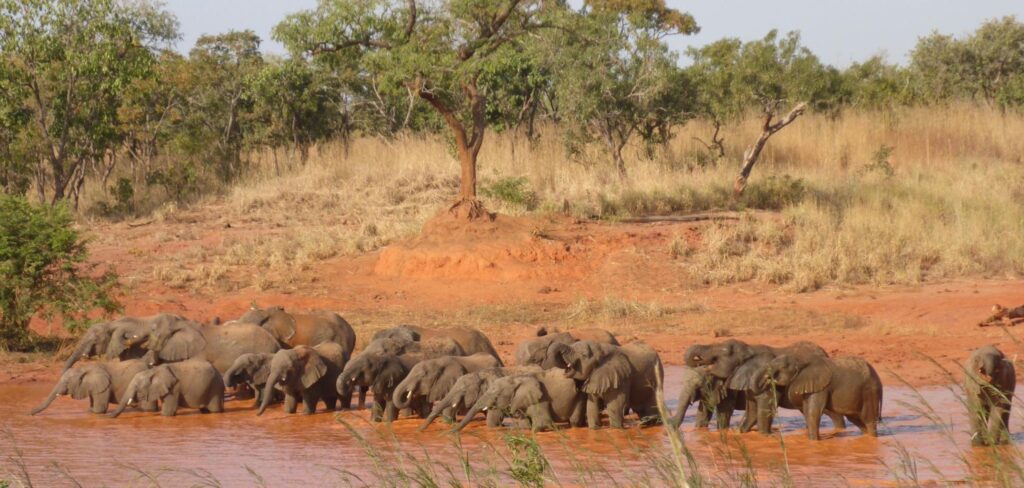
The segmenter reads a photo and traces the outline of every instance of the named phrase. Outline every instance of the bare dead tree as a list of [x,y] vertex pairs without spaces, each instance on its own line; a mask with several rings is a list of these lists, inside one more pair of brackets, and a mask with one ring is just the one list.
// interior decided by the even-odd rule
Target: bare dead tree
[[744,154],[744,159],[741,171],[734,184],[734,193],[737,197],[742,194],[746,187],[748,178],[762,151],[770,137],[793,122],[800,116],[805,113],[807,105],[804,101],[794,107],[785,117],[773,123],[774,112],[769,110],[765,111],[764,121],[762,127],[762,132],[754,144],[747,148]]

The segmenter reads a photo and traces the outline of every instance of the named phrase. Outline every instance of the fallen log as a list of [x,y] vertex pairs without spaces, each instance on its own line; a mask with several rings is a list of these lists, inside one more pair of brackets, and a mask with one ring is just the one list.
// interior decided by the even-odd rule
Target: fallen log
[[1010,309],[997,304],[993,306],[993,315],[978,324],[979,327],[998,326],[1014,326],[1024,324],[1024,305]]

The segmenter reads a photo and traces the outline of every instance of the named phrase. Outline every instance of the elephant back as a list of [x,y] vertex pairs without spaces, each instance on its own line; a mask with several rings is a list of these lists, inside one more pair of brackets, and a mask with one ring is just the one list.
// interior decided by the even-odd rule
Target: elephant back
[[488,354],[500,359],[500,357],[490,341],[482,332],[476,329],[459,327],[440,330],[422,330],[421,335],[421,341],[436,337],[449,337],[460,346],[466,356],[480,353]]
[[220,326],[203,326],[200,330],[203,337],[206,341],[205,351],[198,357],[209,361],[221,375],[228,370],[239,356],[248,353],[261,353],[272,354],[280,350],[280,345],[273,335],[258,325],[241,322],[230,322]]
[[[313,347],[317,354],[323,359],[327,366],[329,371],[329,376],[336,377],[344,368],[348,360],[349,355],[343,346],[333,342],[324,342]],[[333,383],[333,379],[330,381]]]
[[115,361],[104,363],[104,366],[110,375],[115,398],[119,401],[127,390],[132,380],[137,373],[150,369],[145,360],[137,359],[132,359],[123,361]]
[[664,374],[659,355],[651,346],[641,342],[635,342],[619,348],[626,356],[633,369],[633,376],[630,381],[630,404],[641,405],[653,404],[655,400],[655,393],[659,376],[664,379]]

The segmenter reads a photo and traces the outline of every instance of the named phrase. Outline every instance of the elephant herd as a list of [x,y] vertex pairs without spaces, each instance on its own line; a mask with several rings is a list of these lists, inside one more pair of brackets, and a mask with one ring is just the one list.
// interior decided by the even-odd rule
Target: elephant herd
[[[47,399],[30,413],[37,415],[61,395],[90,400],[90,411],[117,416],[130,406],[172,417],[180,407],[215,413],[224,411],[225,388],[254,391],[257,416],[273,403],[282,401],[284,412],[295,413],[301,400],[304,413],[314,413],[322,402],[326,410],[346,409],[366,407],[367,393],[372,393],[371,420],[389,422],[403,415],[422,418],[421,431],[441,417],[461,430],[482,412],[489,427],[501,426],[506,418],[535,431],[567,426],[598,428],[606,421],[611,428],[623,428],[627,415],[635,415],[641,426],[661,422],[657,397],[664,371],[657,351],[640,341],[624,345],[604,329],[581,329],[550,334],[543,330],[517,347],[514,366],[506,367],[488,338],[478,330],[466,328],[430,329],[404,325],[378,331],[358,354],[354,329],[340,316],[332,312],[292,313],[279,306],[252,309],[235,321],[207,326],[170,313],[140,318],[128,317],[90,327],[67,361],[63,373]],[[771,434],[773,418],[778,408],[796,409],[804,415],[809,438],[818,440],[821,416],[827,415],[840,430],[850,421],[867,435],[877,436],[884,390],[876,370],[862,358],[831,358],[821,347],[806,341],[779,348],[732,340],[691,346],[685,353],[677,411],[666,420],[678,428],[690,406],[697,403],[696,427],[705,428],[714,416],[719,429],[728,429],[735,410],[744,412],[738,431]],[[1015,379],[1013,365],[993,345],[977,350],[968,362],[967,402],[972,412],[972,441],[978,444],[1006,442],[1009,412]],[[76,361],[94,355],[106,360],[80,365]]]

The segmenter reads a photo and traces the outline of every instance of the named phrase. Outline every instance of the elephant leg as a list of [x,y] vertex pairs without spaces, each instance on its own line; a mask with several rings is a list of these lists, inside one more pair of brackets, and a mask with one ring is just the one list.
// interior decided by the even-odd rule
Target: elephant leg
[[[706,401],[701,400],[698,406],[695,418],[695,427],[699,429],[704,429],[708,428],[712,414],[713,409]],[[686,411],[686,407],[680,406],[679,409],[679,413],[677,417],[678,421],[677,427],[682,424]]]
[[619,429],[623,428],[624,413],[627,407],[628,399],[627,395],[623,394],[619,394],[606,402],[606,408],[609,419],[609,424],[611,428]]
[[379,422],[383,421],[383,416],[385,408],[385,405],[383,401],[379,401],[375,399],[372,405],[371,414],[371,421]]
[[491,428],[496,428],[501,426],[503,421],[503,416],[501,412],[497,409],[490,409],[486,412],[487,426]]
[[346,385],[341,393],[337,398],[340,403],[340,409],[347,410],[351,409],[352,397],[352,388],[350,385]]
[[214,395],[207,406],[208,410],[213,413],[224,413],[224,395]]
[[577,401],[570,415],[569,422],[571,427],[582,427],[586,425],[586,401]]
[[158,401],[152,400],[154,401],[149,401],[139,404],[142,411],[147,412],[155,412],[159,411]]
[[592,397],[588,397],[586,405],[586,412],[587,424],[590,429],[598,429],[601,424],[601,410],[597,398]]
[[318,400],[318,396],[311,389],[307,389],[302,391],[301,395],[304,408],[304,413],[308,415],[315,413]]
[[173,394],[163,397],[163,404],[161,412],[161,415],[169,417],[175,416],[178,407],[179,401],[178,395],[171,393]]
[[298,398],[291,393],[286,392],[285,395],[284,405],[284,409],[286,413],[291,414],[295,413],[297,408]]
[[754,412],[757,412],[757,403],[752,395],[747,395],[745,403],[745,412],[743,417],[739,426],[739,433],[746,433],[752,430],[755,424],[758,419]]
[[716,418],[717,422],[717,427],[719,431],[724,431],[729,429],[731,422],[731,418],[734,411],[734,405],[730,402],[723,402],[718,405]]
[[833,412],[829,410],[825,410],[825,414],[829,417],[832,422],[836,431],[841,431],[846,429],[846,425],[844,416],[840,414]]
[[389,423],[394,421],[398,418],[398,414],[399,410],[395,404],[389,401],[387,401],[385,405],[384,414],[384,421]]
[[972,445],[979,446],[986,445],[988,441],[987,437],[988,435],[987,425],[988,412],[986,407],[980,400],[969,398],[967,402],[971,432],[971,441]]
[[[769,436],[772,432],[772,425],[775,412],[773,401],[769,396],[765,395],[755,397],[754,407],[756,413],[758,429],[761,434]],[[751,415],[755,415],[753,412]]]
[[820,421],[823,414],[824,408],[827,398],[827,393],[815,393],[806,398],[803,404],[805,421],[809,439],[816,440],[820,439],[819,431],[820,427]]
[[91,405],[91,409],[93,413],[102,414],[106,413],[107,411],[111,396],[111,392],[109,388],[107,390],[101,393],[92,395],[90,397]]
[[1010,413],[1010,409],[1008,405],[1004,405],[1003,402],[998,402],[993,407],[989,417],[989,437],[993,444],[1005,444],[1009,442],[1009,437],[1008,426]]
[[361,409],[365,408],[367,392],[367,387],[360,386],[358,396],[358,404],[356,408]]

